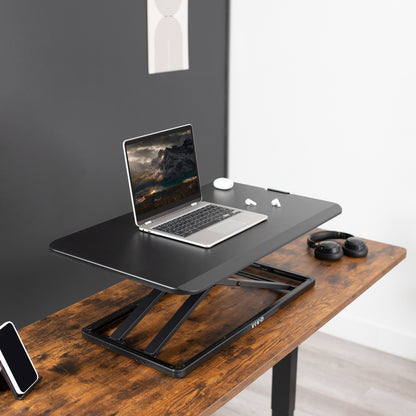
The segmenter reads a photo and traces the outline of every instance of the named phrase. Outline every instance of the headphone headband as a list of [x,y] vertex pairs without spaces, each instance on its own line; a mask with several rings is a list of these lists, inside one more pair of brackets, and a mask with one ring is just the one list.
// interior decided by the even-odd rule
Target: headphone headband
[[312,234],[308,236],[307,243],[310,248],[315,248],[317,242],[325,240],[330,239],[345,239],[345,240],[351,237],[353,237],[353,235],[348,233],[335,231],[320,231]]

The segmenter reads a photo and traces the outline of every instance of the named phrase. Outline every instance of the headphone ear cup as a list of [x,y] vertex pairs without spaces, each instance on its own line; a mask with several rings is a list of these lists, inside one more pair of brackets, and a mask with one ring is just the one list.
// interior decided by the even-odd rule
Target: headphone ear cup
[[356,237],[351,237],[346,239],[342,247],[344,254],[347,256],[355,258],[363,257],[367,256],[368,252],[368,247],[367,247],[365,242],[361,239]]
[[317,259],[324,260],[332,260],[332,261],[340,259],[343,255],[343,251],[340,245],[336,242],[327,240],[329,241],[323,241],[315,245],[314,254]]

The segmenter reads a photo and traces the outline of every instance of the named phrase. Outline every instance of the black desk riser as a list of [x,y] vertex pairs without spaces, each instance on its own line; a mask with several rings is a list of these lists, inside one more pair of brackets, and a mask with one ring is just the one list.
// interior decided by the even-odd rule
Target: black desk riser
[[[277,249],[341,213],[341,207],[335,203],[284,193],[280,193],[237,183],[230,191],[217,190],[210,184],[202,188],[204,200],[243,209],[248,209],[268,215],[268,220],[209,249],[201,248],[139,231],[134,222],[132,212],[54,241],[50,245],[51,251],[120,273],[124,276],[154,289],[146,296],[83,329],[83,335],[86,339],[175,377],[182,377],[201,363],[307,290],[315,284],[313,278],[274,268],[267,271],[277,278],[283,277],[283,284],[278,280],[258,277],[241,271],[252,263],[251,270],[267,269],[267,265],[254,263],[260,258]],[[179,367],[156,359],[157,355],[182,324],[202,301],[213,286],[219,284],[271,289],[282,293],[278,300],[243,324]],[[161,298],[166,293],[189,295],[178,310],[145,349],[137,349],[127,345],[125,338]],[[249,197],[258,203],[256,207],[246,207],[244,202]],[[281,203],[281,208],[273,207],[270,201],[277,196]],[[114,327],[115,323],[120,323],[111,335],[103,334],[107,328]],[[284,286],[288,280],[296,283],[291,289]],[[238,280],[228,278],[237,271],[239,276]]]

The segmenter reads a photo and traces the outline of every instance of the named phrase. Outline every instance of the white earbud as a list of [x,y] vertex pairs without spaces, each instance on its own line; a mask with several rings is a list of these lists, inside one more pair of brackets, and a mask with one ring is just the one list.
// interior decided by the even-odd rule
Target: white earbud
[[257,203],[249,198],[248,198],[245,200],[245,204],[248,206],[256,206],[257,204]]
[[271,201],[272,206],[275,206],[280,208],[281,206],[280,202],[278,198],[276,198]]

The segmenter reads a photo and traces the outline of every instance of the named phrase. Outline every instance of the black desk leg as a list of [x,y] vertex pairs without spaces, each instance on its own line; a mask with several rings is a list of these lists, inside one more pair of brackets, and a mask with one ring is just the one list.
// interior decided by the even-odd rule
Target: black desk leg
[[272,388],[272,401],[271,405],[272,411],[272,416],[294,416],[296,389],[297,359],[298,353],[298,349],[296,348],[273,367]]

